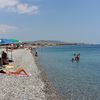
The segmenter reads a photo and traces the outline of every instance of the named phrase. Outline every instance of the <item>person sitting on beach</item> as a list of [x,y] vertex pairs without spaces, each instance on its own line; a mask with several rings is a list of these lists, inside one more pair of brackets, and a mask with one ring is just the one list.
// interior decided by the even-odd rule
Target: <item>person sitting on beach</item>
[[18,68],[16,71],[13,71],[15,72],[9,71],[0,70],[0,73],[11,74],[12,75],[16,75],[16,76],[21,74],[23,71],[24,74],[23,75],[29,76],[29,74],[25,71],[23,67]]
[[2,51],[1,59],[2,61],[3,66],[4,65],[8,64],[8,56],[6,52],[4,51]]
[[37,50],[35,53],[35,56],[38,56]]

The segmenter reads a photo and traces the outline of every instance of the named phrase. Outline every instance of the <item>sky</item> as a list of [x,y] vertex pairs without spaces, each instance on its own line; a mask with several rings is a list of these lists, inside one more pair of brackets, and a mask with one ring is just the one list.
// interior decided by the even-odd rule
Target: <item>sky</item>
[[100,0],[0,0],[0,38],[15,38],[22,41],[26,41],[45,40],[57,40],[68,42],[96,43],[100,43]]

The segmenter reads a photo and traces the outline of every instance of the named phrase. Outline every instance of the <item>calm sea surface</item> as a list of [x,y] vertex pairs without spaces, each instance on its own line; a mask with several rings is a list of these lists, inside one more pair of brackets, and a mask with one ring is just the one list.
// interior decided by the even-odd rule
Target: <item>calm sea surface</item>
[[[79,46],[66,46],[54,47],[40,48],[37,50],[39,55],[39,61],[43,66],[43,67],[46,72],[48,76],[50,81],[52,82],[59,92],[65,96],[66,98],[66,100],[100,100],[100,45],[81,45]],[[71,62],[71,58],[74,57],[73,53],[80,53],[80,62]]]

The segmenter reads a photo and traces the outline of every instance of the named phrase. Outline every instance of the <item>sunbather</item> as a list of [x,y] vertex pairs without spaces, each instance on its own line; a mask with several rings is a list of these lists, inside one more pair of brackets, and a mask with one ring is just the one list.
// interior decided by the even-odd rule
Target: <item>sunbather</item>
[[29,74],[22,68],[24,67],[21,67],[19,68],[14,72],[1,70],[0,73],[2,73],[14,75],[20,75],[23,71],[24,75],[29,76]]

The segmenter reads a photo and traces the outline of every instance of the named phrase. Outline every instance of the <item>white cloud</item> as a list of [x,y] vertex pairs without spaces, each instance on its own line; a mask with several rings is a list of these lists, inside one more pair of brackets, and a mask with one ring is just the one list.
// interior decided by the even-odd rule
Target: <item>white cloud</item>
[[22,13],[23,13],[36,14],[38,11],[38,7],[36,6],[30,6],[27,4],[19,4],[17,7],[17,12]]
[[19,3],[18,0],[0,0],[0,8],[4,8],[11,7],[15,6]]
[[13,26],[4,24],[0,24],[0,34],[10,33],[18,29],[16,26]]
[[26,3],[22,3],[18,1],[20,0],[0,0],[0,9],[4,9],[10,12],[16,12],[22,14],[28,14],[32,15],[33,14],[37,14],[39,9],[38,6],[34,5],[30,5]]

